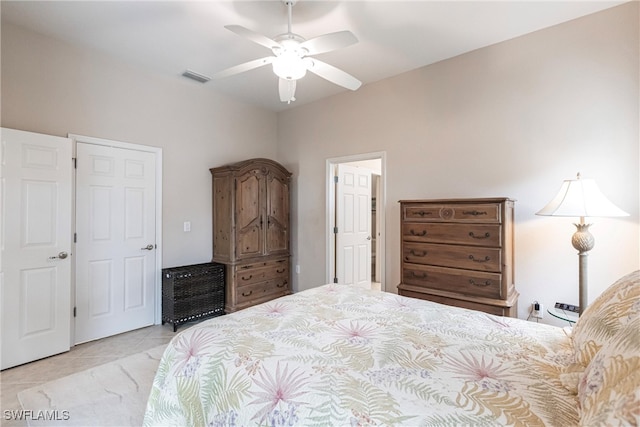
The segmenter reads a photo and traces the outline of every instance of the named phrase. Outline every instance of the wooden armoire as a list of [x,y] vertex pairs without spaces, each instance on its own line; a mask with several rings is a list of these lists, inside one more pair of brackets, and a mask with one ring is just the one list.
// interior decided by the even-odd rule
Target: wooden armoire
[[290,266],[290,209],[289,194],[291,173],[278,163],[269,159],[257,158],[211,169],[213,184],[213,261],[225,264],[225,312],[229,313],[291,293]]

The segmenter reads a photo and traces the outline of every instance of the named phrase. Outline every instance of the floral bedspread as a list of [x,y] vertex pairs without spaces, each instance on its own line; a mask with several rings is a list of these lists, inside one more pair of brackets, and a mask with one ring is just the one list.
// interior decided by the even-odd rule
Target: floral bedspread
[[558,380],[562,369],[571,362],[572,351],[569,339],[562,328],[436,304],[383,292],[365,290],[344,285],[325,285],[197,324],[177,335],[167,347],[155,377],[144,420],[144,425],[207,426],[296,425],[313,426],[382,425],[414,426],[433,425],[522,425],[578,425],[577,398]]

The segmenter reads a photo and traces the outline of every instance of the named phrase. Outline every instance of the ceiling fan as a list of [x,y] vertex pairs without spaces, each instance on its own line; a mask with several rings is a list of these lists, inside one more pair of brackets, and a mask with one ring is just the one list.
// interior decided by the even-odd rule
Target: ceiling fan
[[282,0],[288,9],[288,31],[271,39],[239,25],[227,25],[225,28],[251,41],[266,47],[272,51],[273,55],[251,61],[228,68],[215,74],[212,78],[222,78],[251,70],[271,63],[274,72],[279,78],[279,95],[281,101],[289,103],[295,100],[296,81],[305,76],[307,70],[333,83],[351,90],[356,90],[362,85],[359,80],[347,73],[331,65],[310,56],[335,50],[354,44],[359,40],[349,31],[341,31],[323,35],[307,40],[301,36],[292,32],[292,8],[298,0]]

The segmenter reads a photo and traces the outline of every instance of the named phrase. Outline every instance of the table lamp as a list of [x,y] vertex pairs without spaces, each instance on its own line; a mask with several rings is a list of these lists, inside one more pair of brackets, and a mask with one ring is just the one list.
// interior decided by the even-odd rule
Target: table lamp
[[535,215],[549,216],[580,217],[580,223],[575,225],[577,229],[572,238],[572,245],[578,251],[579,261],[579,313],[582,314],[588,304],[587,299],[588,284],[587,273],[587,260],[588,252],[594,247],[595,239],[589,230],[590,224],[585,224],[585,217],[607,217],[628,216],[629,214],[618,208],[604,196],[593,179],[582,179],[579,172],[576,179],[565,180],[556,196],[543,208]]

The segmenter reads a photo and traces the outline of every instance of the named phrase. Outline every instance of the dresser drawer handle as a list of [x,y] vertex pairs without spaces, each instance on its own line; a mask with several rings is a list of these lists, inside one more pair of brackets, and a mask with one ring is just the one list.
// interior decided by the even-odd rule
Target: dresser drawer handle
[[276,272],[277,273],[279,274],[284,272],[287,270],[284,268],[280,269],[277,269]]
[[474,232],[470,232],[469,235],[471,238],[478,239],[485,239],[490,237],[490,233],[488,232],[487,231],[484,235],[478,236],[475,235]]
[[289,282],[285,281],[279,284],[277,284],[277,287],[280,288],[285,287],[288,283]]
[[476,283],[473,279],[469,279],[469,283],[472,285],[482,287],[490,286],[491,285],[491,281],[490,280],[486,280],[484,283],[480,282],[481,283]]
[[247,297],[251,295],[253,291],[249,291],[248,293],[242,292],[242,296]]
[[432,215],[432,212],[426,211],[421,211],[423,210],[416,212],[416,214],[422,217],[424,217],[426,215]]
[[466,215],[478,216],[481,215],[485,215],[489,214],[485,211],[480,211],[475,210],[471,211],[463,211],[463,214]]
[[469,255],[469,259],[473,261],[474,262],[482,263],[490,261],[491,258],[489,256],[485,256],[485,258],[483,259],[475,259],[473,255]]
[[242,276],[241,279],[247,281],[245,280],[250,280],[252,277],[252,275],[247,276],[249,277]]
[[427,279],[428,276],[427,273],[423,272],[422,273],[421,275],[416,274],[414,271],[411,271],[411,276],[412,278],[421,279]]
[[253,265],[244,265],[246,266],[242,266],[241,269],[248,269],[253,268]]
[[420,233],[415,232],[412,228],[409,233],[413,236],[426,236],[428,231],[424,230]]
[[410,252],[411,255],[419,257],[424,257],[426,256],[428,252],[426,251],[416,251],[413,249],[411,249]]

